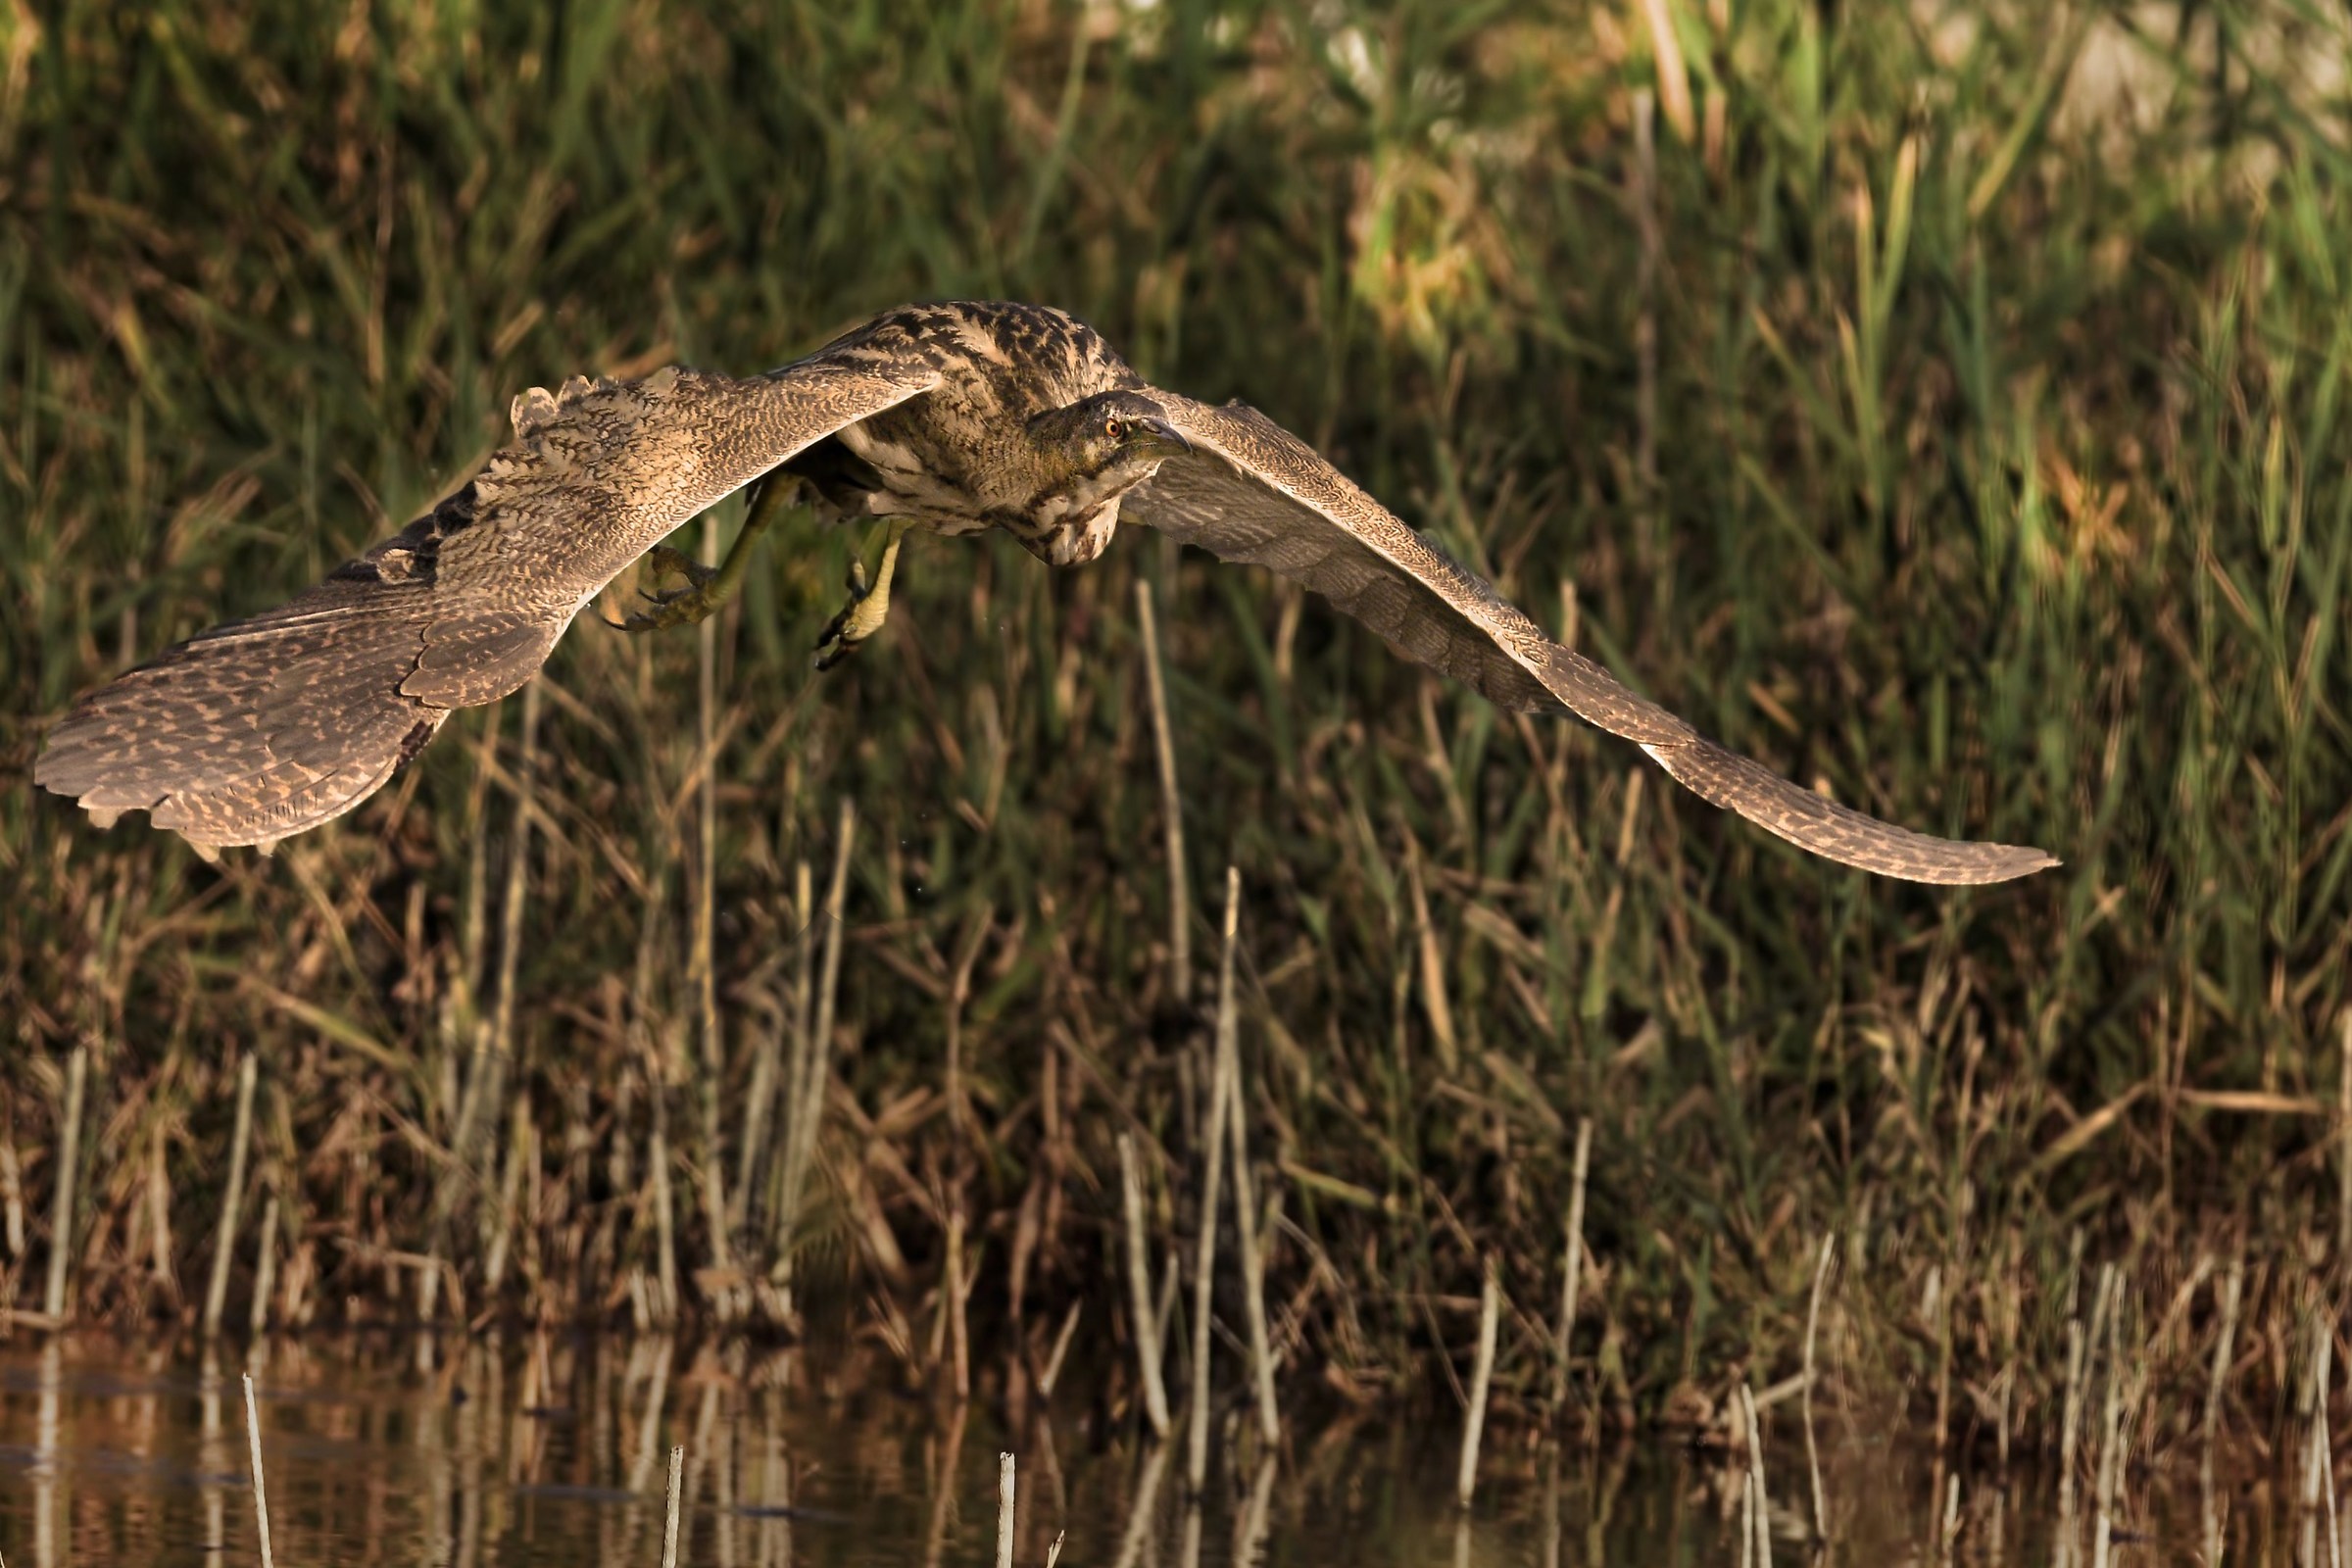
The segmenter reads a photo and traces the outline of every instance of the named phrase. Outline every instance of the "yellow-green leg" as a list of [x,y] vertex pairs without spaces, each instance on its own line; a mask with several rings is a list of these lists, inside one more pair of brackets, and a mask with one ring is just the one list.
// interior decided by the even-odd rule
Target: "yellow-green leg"
[[684,579],[684,586],[656,592],[639,590],[653,608],[637,612],[621,622],[608,622],[626,632],[640,633],[667,627],[699,623],[717,611],[738,588],[748,568],[755,543],[787,504],[797,487],[794,481],[772,473],[760,484],[743,526],[717,568],[703,565],[681,551],[664,544],[655,546],[645,557],[655,582],[673,575]]
[[819,670],[832,667],[881,628],[888,615],[891,587],[902,540],[910,525],[906,519],[892,518],[884,524],[884,545],[881,561],[869,584],[862,560],[854,557],[848,582],[850,600],[825,627],[816,646],[815,665]]

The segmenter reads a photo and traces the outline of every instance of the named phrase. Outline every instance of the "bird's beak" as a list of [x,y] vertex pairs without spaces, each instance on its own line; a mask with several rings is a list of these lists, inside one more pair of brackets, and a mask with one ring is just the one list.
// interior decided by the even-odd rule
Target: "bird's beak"
[[1132,426],[1128,444],[1157,448],[1171,456],[1192,453],[1194,449],[1188,438],[1165,419],[1158,417],[1150,417],[1136,421]]

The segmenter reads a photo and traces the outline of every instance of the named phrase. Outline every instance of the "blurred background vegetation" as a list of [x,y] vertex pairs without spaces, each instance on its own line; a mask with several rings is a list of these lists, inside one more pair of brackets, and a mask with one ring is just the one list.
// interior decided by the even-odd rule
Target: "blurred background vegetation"
[[[74,1051],[87,1065],[66,1300],[86,1322],[193,1316],[220,1243],[241,1063],[260,1066],[225,1289],[289,1323],[508,1309],[547,1320],[709,1319],[785,1255],[916,1367],[930,1365],[951,1231],[982,1345],[1038,1348],[1090,1291],[1082,1345],[1117,1341],[1118,1130],[1144,1146],[1154,1233],[1191,1231],[1203,1039],[1170,978],[1169,876],[1134,582],[1155,597],[1180,778],[1195,985],[1207,985],[1225,861],[1241,869],[1242,1053],[1285,1373],[1367,1396],[1437,1389],[1467,1358],[1483,1263],[1501,1274],[1503,1401],[1547,1384],[1574,1124],[1596,1124],[1573,1400],[1597,1415],[1702,1414],[1734,1381],[1790,1372],[1822,1239],[1839,1239],[1829,1358],[1951,1424],[2047,1433],[2085,1272],[2116,1262],[2132,1344],[2201,1389],[2221,1278],[2244,1260],[2243,1365],[2275,1385],[2294,1319],[2337,1275],[2352,806],[2342,603],[2348,572],[2345,15],[2315,3],[1847,5],[1753,0],[888,5],[858,0],[0,4],[0,743],[1,1298],[40,1304]],[[1279,585],[1131,533],[1095,568],[1051,575],[1007,542],[911,541],[889,632],[841,671],[808,668],[856,540],[786,527],[715,631],[705,710],[694,634],[627,640],[583,623],[549,664],[528,751],[520,700],[456,724],[381,797],[335,828],[212,868],[136,816],[104,833],[25,782],[45,725],[81,689],[220,618],[270,604],[424,509],[487,456],[520,389],[679,360],[749,373],[903,300],[978,294],[1058,303],[1098,325],[1152,379],[1263,407],[1551,625],[1717,736],[1872,811],[1936,831],[2048,846],[2064,869],[1988,892],[1934,893],[1826,867],[1671,789],[1634,750],[1573,725],[1502,715]],[[831,867],[854,798],[830,1093],[812,1207],[776,1230],[776,1064],[812,1013],[802,931]]]

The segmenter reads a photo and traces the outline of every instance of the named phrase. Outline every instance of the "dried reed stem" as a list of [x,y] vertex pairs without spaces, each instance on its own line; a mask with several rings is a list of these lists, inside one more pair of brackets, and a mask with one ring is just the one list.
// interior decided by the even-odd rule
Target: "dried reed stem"
[[1155,1343],[1163,1360],[1172,1337],[1172,1326],[1182,1269],[1181,1248],[1171,1241],[1161,1276],[1154,1320]]
[[12,1132],[8,1127],[0,1127],[0,1234],[4,1234],[9,1256],[13,1259],[22,1257],[25,1250],[25,1217],[21,1166]]
[[[823,907],[822,958],[816,980],[814,1012],[805,1052],[796,1049],[796,1056],[804,1056],[805,1076],[791,1086],[790,1120],[778,1224],[780,1238],[788,1237],[797,1227],[820,1131],[825,1090],[831,1075],[831,1044],[837,1004],[849,869],[857,825],[855,799],[845,795],[839,808],[835,856]],[[792,1248],[781,1246],[772,1278],[780,1285],[789,1285],[793,1267]]]
[[1939,1560],[1948,1566],[1952,1561],[1959,1529],[1959,1505],[1961,1491],[1960,1476],[1955,1472],[1948,1478],[1940,1538]]
[[2070,1238],[2067,1291],[2063,1314],[2070,1320],[2080,1315],[2080,1288],[2082,1256],[2084,1251],[2085,1238],[2082,1228],[2079,1225],[2073,1229]]
[[1269,1449],[1260,1456],[1247,1500],[1236,1523],[1231,1562],[1235,1568],[1252,1568],[1259,1562],[1270,1528],[1271,1495],[1279,1467],[1276,1454]]
[[2336,1255],[2338,1271],[2352,1271],[2352,1006],[2347,1006],[2339,1015],[2339,1093],[2337,1136],[2336,1140],[2339,1171],[2339,1195]]
[[1999,1399],[1996,1412],[1996,1466],[2001,1474],[2006,1474],[2010,1463],[2012,1435],[2011,1408],[2017,1374],[2015,1361],[2013,1357],[2004,1368],[1999,1378]]
[[998,1500],[997,1568],[1011,1568],[1013,1558],[1016,1495],[1015,1457],[1010,1451],[1001,1451]]
[[75,1206],[75,1188],[86,1087],[88,1046],[76,1045],[68,1056],[66,1102],[60,1135],[43,1311],[53,1324],[64,1322],[69,1309],[68,1287]]
[[[698,625],[697,743],[698,857],[688,972],[695,988],[701,1068],[699,1095],[704,1136],[703,1192],[712,1267],[722,1271],[732,1267],[727,1196],[725,1190],[719,1088],[724,1072],[724,1045],[716,1002],[714,948],[717,822],[715,802],[716,737],[715,688],[717,616],[706,616]],[[715,510],[705,516],[705,559],[718,558],[719,522]],[[734,1291],[722,1289],[716,1294],[720,1317],[731,1316]]]
[[1084,1301],[1083,1298],[1072,1300],[1038,1381],[1040,1396],[1050,1399],[1062,1367],[1081,1316]]
[[1758,1568],[1771,1568],[1771,1546],[1767,1490],[1760,1430],[1752,1389],[1743,1382],[1739,1393],[1747,1439],[1750,1483],[1754,1498],[1753,1538]]
[[[1264,1258],[1259,1249],[1256,1203],[1248,1150],[1247,1114],[1238,1051],[1238,1004],[1230,950],[1221,964],[1215,1028],[1221,1048],[1231,1054],[1232,1069],[1227,1078],[1230,1150],[1236,1218],[1245,1289],[1245,1306],[1259,1433],[1269,1446],[1280,1442],[1280,1425],[1264,1296]],[[1228,865],[1227,892],[1229,906],[1238,906],[1240,885],[1238,868]]]
[[1816,1378],[1816,1343],[1821,1302],[1834,1256],[1836,1235],[1834,1231],[1825,1236],[1811,1291],[1805,1336],[1800,1403],[1812,1491],[1814,1534],[1816,1544],[1828,1541],[1825,1493],[1820,1467],[1812,1409],[1812,1394]]
[[[2087,1354],[2095,1356],[2111,1326],[2111,1317],[2117,1309],[2119,1277],[2114,1262],[2106,1262],[2101,1265],[2098,1291],[2095,1298],[2087,1345]],[[2110,1341],[2109,1351],[2112,1360],[2114,1346]]]
[[671,1161],[667,1134],[667,1074],[661,1061],[657,1059],[650,1097],[651,1122],[648,1156],[656,1225],[657,1276],[662,1302],[657,1321],[664,1327],[676,1321],[680,1300],[677,1267],[675,1206],[670,1178]]
[[2215,1440],[2228,1372],[2231,1364],[2234,1339],[2242,1298],[2244,1261],[2242,1256],[2233,1259],[2222,1284],[2221,1322],[2217,1336],[2203,1413],[2202,1440],[2207,1452],[2207,1466]]
[[2093,1568],[2107,1568],[2113,1532],[2113,1508],[2116,1478],[2120,1465],[2123,1368],[2111,1345],[2105,1383],[2105,1403],[2101,1446],[2097,1469],[2094,1530]]
[[1229,1107],[1236,1216],[1245,1289],[1245,1309],[1259,1434],[1267,1445],[1279,1444],[1281,1431],[1268,1321],[1265,1304],[1264,1256],[1258,1225],[1257,1203],[1248,1154],[1239,1070],[1232,1081],[1232,1102]]
[[[1197,1498],[1204,1489],[1207,1467],[1214,1266],[1228,1108],[1233,1100],[1232,1084],[1236,1071],[1237,1040],[1230,1016],[1221,1015],[1214,1036],[1207,1117],[1202,1142],[1204,1168],[1199,1210],[1200,1229],[1196,1260],[1187,1478],[1189,1494]],[[1220,996],[1231,992],[1237,941],[1239,902],[1239,873],[1229,868],[1221,938]]]
[[[644,1202],[651,1200],[655,1232],[655,1298],[649,1303],[641,1287],[642,1269],[632,1279],[632,1303],[641,1330],[653,1325],[666,1327],[674,1321],[679,1303],[674,1211],[670,1187],[667,1125],[669,1102],[669,1054],[657,1036],[654,1007],[661,943],[662,912],[666,899],[666,864],[657,859],[645,917],[639,922],[628,1031],[630,1048],[645,1077],[648,1121],[645,1177],[641,1186],[624,1179],[615,1181],[619,1190],[639,1192],[637,1224],[642,1226]],[[650,1467],[654,1454],[649,1432],[642,1459]]]
[[486,708],[475,739],[467,797],[467,841],[466,873],[460,916],[458,971],[453,982],[452,1007],[444,1016],[444,1030],[471,1033],[479,1017],[488,881],[488,796],[495,765],[505,706],[503,698]]
[[[1540,1509],[1543,1522],[1539,1559],[1542,1568],[1561,1568],[1563,1527],[1561,1515],[1560,1449],[1559,1445],[1550,1445],[1545,1451],[1542,1498]],[[1598,1515],[1600,1498],[1595,1497],[1594,1513]]]
[[2303,1511],[2305,1539],[2301,1561],[2317,1566],[2316,1528],[2324,1492],[2331,1503],[2333,1489],[2328,1431],[2328,1394],[2331,1378],[2332,1323],[2327,1310],[2314,1310],[2309,1325],[2311,1342],[2305,1390],[2310,1424],[2306,1440],[2306,1463],[2301,1501]]
[[1442,1077],[1450,1078],[1458,1074],[1460,1046],[1446,979],[1446,964],[1429,908],[1417,841],[1407,838],[1406,880],[1412,915],[1423,1009],[1437,1053]]
[[448,1160],[438,1183],[423,1257],[418,1274],[417,1315],[420,1321],[431,1322],[436,1317],[441,1278],[441,1260],[447,1248],[448,1230],[467,1172],[467,1152],[473,1144],[487,1071],[483,1048],[486,1026],[477,1022],[472,1029],[474,1047],[459,1100]]
[[274,1568],[253,1378],[249,1372],[242,1378],[252,1470],[252,1487],[263,1568]]
[[2329,1568],[2341,1568],[2342,1543],[2333,1474],[2330,1437],[2328,1425],[2326,1392],[2323,1388],[2317,1418],[2318,1468],[2323,1484],[2328,1534]]
[[943,1306],[947,1312],[955,1394],[959,1400],[970,1397],[970,1373],[966,1310],[967,1289],[965,1281],[965,1220],[958,1193],[949,1219],[944,1286],[946,1297]]
[[[514,770],[514,808],[502,901],[496,998],[488,1024],[474,1023],[472,1059],[460,1094],[448,1163],[437,1192],[418,1285],[418,1316],[427,1322],[436,1317],[442,1259],[447,1250],[449,1229],[468,1183],[481,1188],[476,1172],[477,1149],[484,1128],[495,1124],[500,1114],[505,1069],[513,1036],[514,996],[528,889],[529,850],[541,688],[535,679],[523,687],[521,727]],[[469,883],[468,937],[473,939],[466,958],[466,1007],[474,1011],[472,989],[478,956],[479,860],[486,852],[477,831],[475,882]],[[482,769],[497,741],[496,714],[484,725]]]
[[514,1221],[525,1167],[534,1157],[527,1082],[514,1102],[511,1129],[494,1214],[491,1238],[483,1269],[484,1293],[494,1299],[501,1288],[513,1244]]
[[[1686,145],[1694,140],[1695,124],[1690,97],[1690,76],[1673,19],[1673,8],[1664,0],[1644,0],[1642,8],[1646,21],[1658,83],[1657,92],[1662,98],[1666,119]],[[1646,86],[1640,91],[1645,101],[1652,95]]]
[[1169,974],[1172,1001],[1180,1006],[1191,995],[1191,964],[1188,892],[1181,805],[1171,720],[1161,662],[1151,582],[1141,579],[1135,584],[1140,631],[1143,644],[1165,827],[1168,867],[1170,936]]
[[1131,1308],[1147,1416],[1155,1436],[1166,1439],[1171,1429],[1158,1336],[1158,1325],[1150,1279],[1149,1245],[1145,1230],[1142,1190],[1132,1137],[1122,1131],[1116,1140],[1120,1165]]
[[677,1568],[683,1479],[683,1446],[670,1448],[666,1494],[662,1568]]
[[493,1126],[501,1112],[503,1078],[512,1048],[517,973],[529,889],[530,835],[534,812],[536,751],[542,701],[542,684],[534,678],[522,690],[521,724],[514,769],[514,803],[506,879],[502,896],[497,996],[492,1017],[490,1087],[484,1111]]
[[1171,1454],[1170,1445],[1155,1442],[1148,1446],[1141,1474],[1133,1493],[1118,1553],[1113,1560],[1114,1568],[1134,1568],[1144,1560],[1147,1550],[1155,1541],[1154,1529],[1159,1495]]
[[730,1194],[730,1225],[741,1229],[751,1221],[754,1207],[753,1195],[759,1180],[781,1057],[781,1020],[769,1020],[759,1032],[748,1095],[744,1104],[736,1182]]
[[1579,1118],[1573,1160],[1571,1194],[1567,1212],[1563,1289],[1557,1329],[1550,1402],[1555,1419],[1565,1409],[1573,1329],[1579,1303],[1583,1246],[1582,1235],[1585,1213],[1592,1136],[1591,1117]]
[[491,1021],[489,1052],[477,1067],[483,1086],[466,1145],[460,1152],[459,1179],[471,1183],[479,1200],[495,1205],[499,1198],[475,1170],[479,1160],[473,1143],[485,1135],[493,1136],[505,1113],[505,1088],[513,1055],[517,979],[528,899],[532,820],[535,813],[535,773],[543,686],[534,679],[523,688],[507,867],[501,903],[501,927],[496,999]]
[[816,914],[811,870],[806,858],[795,863],[793,915],[799,926],[794,955],[795,974],[791,1012],[791,1045],[780,1091],[784,1102],[777,1115],[775,1165],[766,1194],[776,1209],[772,1215],[771,1249],[782,1271],[789,1245],[791,1218],[785,1211],[782,1193],[793,1157],[802,1090],[808,1077],[813,1029]]
[[1941,1468],[1941,1458],[1949,1444],[1950,1378],[1952,1361],[1951,1307],[1952,1290],[1945,1287],[1943,1265],[1930,1267],[1927,1277],[1927,1293],[1935,1307],[1934,1319],[1936,1348],[1936,1399],[1933,1431],[1937,1474]]
[[2072,1527],[2075,1507],[2077,1456],[2080,1437],[2082,1393],[2085,1349],[2082,1326],[2079,1318],[2070,1318],[2067,1326],[2068,1348],[2063,1399],[2059,1492],[2061,1517],[2066,1522],[2067,1544],[2071,1551],[2075,1542]]
[[276,1245],[280,1208],[278,1196],[272,1191],[266,1200],[259,1238],[260,1250],[254,1291],[249,1310],[249,1332],[257,1337],[268,1328],[270,1302],[275,1284]]
[[1633,94],[1636,165],[1635,210],[1638,232],[1635,341],[1637,364],[1637,469],[1642,484],[1645,510],[1654,508],[1658,474],[1656,456],[1657,399],[1657,279],[1660,248],[1654,122],[1655,102],[1650,89],[1642,88]]
[[1488,1408],[1497,1338],[1499,1314],[1499,1291],[1494,1260],[1488,1259],[1483,1273],[1478,1339],[1469,1396],[1469,1405],[1459,1455],[1456,1483],[1456,1502],[1465,1509],[1471,1504],[1475,1488],[1478,1459]]
[[964,1015],[970,997],[971,976],[992,922],[990,918],[970,921],[959,943],[953,968],[946,1009],[944,1083],[946,1112],[957,1141],[957,1171],[967,1168],[965,1140],[972,1135],[972,1120],[963,1085],[962,1066],[962,1038]]
[[230,1172],[221,1206],[221,1220],[215,1241],[211,1272],[201,1331],[207,1339],[217,1336],[222,1318],[248,1163],[253,1105],[258,1076],[257,1054],[248,1049],[239,1063],[230,1153]]

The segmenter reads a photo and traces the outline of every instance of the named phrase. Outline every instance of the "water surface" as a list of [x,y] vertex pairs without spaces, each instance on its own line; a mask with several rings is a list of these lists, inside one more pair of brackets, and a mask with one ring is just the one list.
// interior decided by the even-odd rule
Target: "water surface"
[[[1564,1449],[1506,1423],[1490,1434],[1477,1503],[1466,1515],[1451,1503],[1458,1423],[1449,1415],[1296,1411],[1272,1464],[1258,1459],[1240,1413],[1221,1420],[1203,1506],[1184,1506],[1182,1444],[1156,1449],[1070,1388],[1025,1410],[1013,1431],[999,1401],[955,1402],[906,1393],[897,1363],[882,1355],[565,1338],[279,1340],[204,1354],[185,1346],[145,1349],[90,1335],[0,1344],[0,1555],[17,1568],[259,1560],[240,1373],[255,1373],[274,1560],[298,1568],[378,1564],[659,1564],[669,1447],[686,1449],[680,1562],[745,1568],[760,1565],[994,1563],[999,1450],[1017,1455],[1016,1562],[1041,1565],[1058,1534],[1064,1564],[1740,1564],[1738,1470],[1661,1439]],[[1973,1474],[1962,1485],[1955,1560],[1942,1547],[1945,1492],[1921,1454],[1840,1434],[1824,1454],[1834,1560],[1862,1564],[2053,1560],[2052,1494],[2027,1466],[2005,1488]],[[1812,1505],[1801,1445],[1785,1408],[1767,1452],[1775,1561],[1803,1563]],[[2201,1561],[2195,1515],[2180,1531],[2134,1513],[2118,1563]],[[2269,1535],[2241,1497],[2232,1523],[2231,1561]]]

